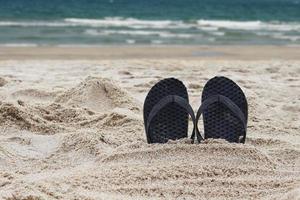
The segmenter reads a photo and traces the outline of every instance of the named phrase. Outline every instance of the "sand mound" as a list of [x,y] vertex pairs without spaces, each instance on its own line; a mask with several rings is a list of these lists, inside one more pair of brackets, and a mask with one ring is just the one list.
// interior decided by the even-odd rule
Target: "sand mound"
[[22,130],[29,130],[34,132],[45,133],[53,133],[57,132],[60,128],[49,122],[37,115],[36,114],[33,109],[15,105],[10,103],[4,103],[0,102],[0,126],[7,127],[13,126],[17,127]]
[[66,135],[63,140],[63,151],[68,151],[72,149],[76,149],[89,152],[93,154],[101,154],[104,147],[110,148],[114,148],[121,145],[135,141],[144,141],[144,135],[140,133],[143,131],[143,124],[141,119],[137,118],[136,114],[131,111],[124,112],[118,111],[107,113],[100,115],[96,115],[88,120],[84,121],[80,123],[80,130],[78,130],[69,135]]
[[[95,128],[99,130],[107,129],[107,133],[111,129],[121,128],[131,125],[133,130],[136,126],[140,127],[142,123],[136,113],[139,111],[139,103],[128,94],[111,81],[107,79],[88,77],[76,87],[68,90],[56,98],[54,103],[49,100],[53,99],[56,93],[51,93],[34,89],[30,89],[20,90],[12,94],[13,97],[23,99],[17,101],[18,105],[11,103],[0,103],[0,125],[7,126],[13,125],[22,130],[28,130],[41,133],[56,133],[61,130],[65,130],[72,131],[76,128]],[[49,101],[50,105],[44,104],[40,104],[43,99]],[[34,100],[29,102],[24,100],[30,100]]]
[[0,103],[0,126],[4,126],[8,127],[13,126],[21,130],[29,130],[41,134],[53,134],[63,130],[68,130],[72,131],[76,127],[80,127],[80,123],[88,120],[91,115],[93,115],[90,110],[75,108],[71,108],[63,106],[59,104],[54,103],[47,106],[37,105],[29,105],[22,101],[18,100],[17,105],[10,103]]
[[108,79],[99,78],[93,77],[87,77],[84,81],[74,88],[71,89],[66,92],[58,97],[54,102],[59,103],[65,104],[69,106],[76,107],[85,107],[95,112],[103,112],[110,111],[116,107],[127,108],[131,110],[139,110],[137,101],[136,101],[131,97],[123,90],[119,87],[112,81]]
[[[136,129],[141,131],[142,121],[139,116],[132,111],[126,109],[107,112],[103,114],[96,114],[89,110],[81,108],[74,108],[66,107],[60,104],[55,103],[45,107],[39,106],[30,106],[26,104],[16,105],[9,103],[0,103],[0,126],[7,126],[5,127],[13,126],[17,127],[21,130],[28,130],[44,134],[47,133],[56,133],[63,130],[74,131],[74,129],[83,128],[93,128],[99,131],[107,130],[107,132],[114,130],[121,129],[125,131]],[[125,137],[134,137],[129,135]]]
[[48,106],[44,107],[36,106],[37,114],[43,118],[43,119],[56,124],[61,124],[67,127],[71,127],[75,124],[85,120],[91,115],[90,111],[84,109],[72,108],[66,107],[60,104],[54,103],[55,104],[51,104]]

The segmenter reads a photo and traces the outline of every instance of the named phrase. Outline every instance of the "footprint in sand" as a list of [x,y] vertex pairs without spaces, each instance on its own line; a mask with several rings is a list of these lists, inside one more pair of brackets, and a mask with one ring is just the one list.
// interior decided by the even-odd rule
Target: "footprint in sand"
[[271,68],[266,68],[266,71],[270,73],[278,73],[280,69],[279,67],[269,67]]
[[128,71],[119,71],[118,74],[123,75],[124,75],[133,76],[131,75],[133,74]]
[[2,87],[7,84],[7,82],[4,78],[0,77],[0,87]]

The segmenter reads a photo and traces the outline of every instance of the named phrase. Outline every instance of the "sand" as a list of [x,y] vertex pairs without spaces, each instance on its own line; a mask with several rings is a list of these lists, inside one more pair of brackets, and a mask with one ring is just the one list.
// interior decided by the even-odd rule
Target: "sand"
[[300,47],[295,45],[296,46],[263,46],[259,45],[245,46],[201,46],[195,45],[193,46],[183,45],[117,45],[115,46],[93,46],[95,47],[87,46],[83,47],[73,46],[64,46],[59,48],[55,47],[0,47],[0,60],[29,60],[27,59],[42,60],[56,59],[65,60],[84,60],[86,59],[91,60],[108,59],[106,60],[117,59],[142,59],[140,58],[155,59],[177,58],[186,59],[197,59],[202,58],[216,60],[267,60],[272,59],[295,60],[299,60],[300,51]]
[[[213,59],[205,56],[176,58],[176,50],[171,58],[130,57],[91,59],[65,59],[59,58],[39,59],[30,57],[23,60],[7,54],[0,62],[0,199],[20,199],[24,200],[41,199],[300,199],[300,59],[284,59],[273,56],[264,60],[254,58],[245,60],[241,57]],[[145,96],[154,83],[165,77],[176,77],[183,81],[188,88],[191,103],[195,111],[200,105],[202,89],[207,80],[216,75],[228,76],[239,84],[246,94],[249,104],[249,120],[246,144],[231,144],[221,140],[207,140],[200,144],[190,144],[189,138],[162,144],[147,144],[143,126],[142,107]]]

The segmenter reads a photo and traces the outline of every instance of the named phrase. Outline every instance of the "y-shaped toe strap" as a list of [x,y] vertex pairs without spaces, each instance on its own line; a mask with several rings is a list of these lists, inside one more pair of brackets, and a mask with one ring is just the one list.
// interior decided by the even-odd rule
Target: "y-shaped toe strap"
[[194,143],[195,135],[196,134],[198,138],[198,135],[200,135],[197,128],[196,127],[196,120],[193,109],[192,108],[186,99],[183,98],[177,95],[168,95],[161,99],[152,109],[149,114],[146,124],[146,132],[148,136],[148,133],[151,122],[155,116],[159,113],[159,111],[170,103],[176,103],[187,111],[187,113],[191,116],[192,120],[194,126],[191,139]]
[[199,132],[198,127],[198,121],[201,115],[205,109],[207,109],[208,106],[216,102],[219,102],[223,104],[228,108],[230,109],[230,110],[242,123],[244,131],[245,132],[241,133],[242,139],[241,137],[240,142],[245,143],[246,133],[247,122],[245,116],[241,110],[232,100],[225,96],[221,95],[214,95],[205,100],[199,108],[196,115],[196,129],[200,136],[200,138],[197,137],[198,142],[199,142],[203,139]]

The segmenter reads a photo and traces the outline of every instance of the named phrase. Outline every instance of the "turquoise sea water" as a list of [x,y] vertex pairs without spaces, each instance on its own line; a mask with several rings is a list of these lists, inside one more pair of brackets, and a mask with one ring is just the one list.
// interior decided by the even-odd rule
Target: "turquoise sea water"
[[0,0],[0,45],[10,46],[65,45],[100,45],[123,44],[185,44],[192,45],[196,44],[213,45],[273,44],[282,45],[300,45],[300,0],[190,0],[63,0]]

